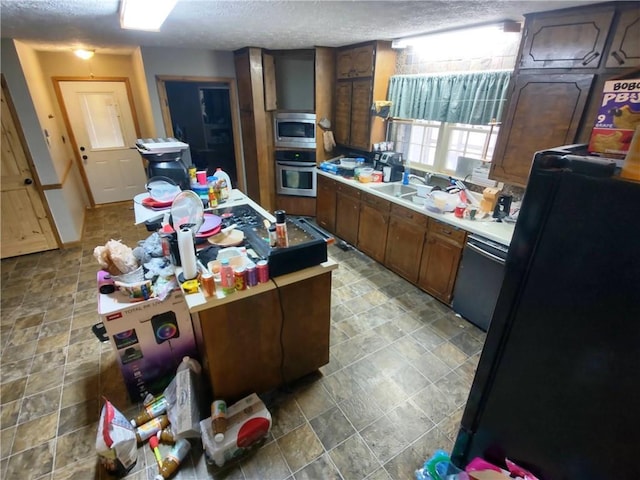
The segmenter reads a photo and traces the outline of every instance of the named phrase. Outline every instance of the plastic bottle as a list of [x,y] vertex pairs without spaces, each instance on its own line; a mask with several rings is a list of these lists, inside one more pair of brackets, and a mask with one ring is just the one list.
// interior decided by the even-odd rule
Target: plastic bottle
[[172,445],[176,443],[176,439],[171,429],[171,426],[169,426],[156,433],[156,436],[161,443],[166,444],[170,444]]
[[172,476],[178,469],[180,465],[184,460],[189,452],[191,447],[190,443],[185,439],[180,439],[162,461],[162,466],[159,470],[159,474],[155,476],[155,480],[165,480]]
[[215,400],[211,406],[211,411],[212,427],[214,434],[214,439],[217,443],[224,441],[224,434],[227,429],[227,406],[225,400]]
[[150,437],[154,435],[161,430],[165,428],[169,425],[169,421],[167,415],[163,414],[145,423],[137,428],[136,429],[135,433],[138,443],[142,443]]
[[275,210],[274,214],[276,218],[276,225],[277,247],[284,248],[289,246],[289,242],[288,237],[286,221],[286,212],[283,210]]
[[268,232],[269,244],[272,248],[277,246],[277,239],[276,226],[274,225],[270,225],[268,229]]
[[233,269],[229,263],[229,259],[222,259],[221,262],[221,266],[220,270],[222,289],[225,294],[229,294],[235,292],[235,282]]
[[154,418],[166,412],[167,406],[167,402],[164,396],[159,396],[153,400],[150,404],[146,405],[143,410],[136,415],[131,421],[132,426],[136,427],[144,424],[148,422]]
[[188,356],[184,356],[181,363],[177,366],[177,371],[182,371],[187,369],[191,369],[196,375],[200,374],[202,369],[198,361],[195,359]]
[[228,188],[231,189],[233,188],[232,185],[231,181],[230,176],[219,167],[218,167],[214,173],[215,176],[220,180],[225,180]]

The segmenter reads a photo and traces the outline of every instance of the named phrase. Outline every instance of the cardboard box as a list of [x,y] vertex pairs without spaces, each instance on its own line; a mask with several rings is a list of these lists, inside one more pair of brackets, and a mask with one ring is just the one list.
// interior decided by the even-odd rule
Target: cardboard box
[[640,125],[640,79],[631,79],[627,80],[614,80],[605,82],[598,113],[590,139],[588,149],[590,153],[597,153],[617,158],[624,158],[629,148],[636,126]]
[[185,355],[198,359],[197,347],[189,311],[183,295],[179,290],[174,290],[163,302],[156,298],[131,304],[126,297],[119,292],[107,295],[99,293],[98,312],[104,325],[112,347],[116,353],[126,387],[132,401],[137,402],[143,400],[148,393],[156,395],[162,392],[175,375],[177,366]]

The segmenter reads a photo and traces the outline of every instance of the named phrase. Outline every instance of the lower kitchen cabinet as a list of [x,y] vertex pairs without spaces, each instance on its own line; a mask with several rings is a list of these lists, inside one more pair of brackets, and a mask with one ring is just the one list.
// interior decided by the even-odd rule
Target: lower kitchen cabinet
[[385,266],[412,283],[417,283],[419,274],[420,264],[428,220],[427,216],[392,203],[385,254]]
[[375,260],[380,263],[384,263],[391,202],[370,194],[363,192],[361,198],[359,219],[358,238],[357,248]]
[[330,232],[335,232],[336,210],[336,181],[318,174],[317,179],[316,217],[316,221],[319,226]]
[[336,190],[336,213],[335,232],[338,237],[350,244],[355,246],[357,244],[358,236],[361,190],[348,186],[341,183],[337,183]]
[[466,232],[438,221],[431,219],[425,243],[419,268],[418,286],[443,302],[447,304],[451,303],[453,290],[465,240]]

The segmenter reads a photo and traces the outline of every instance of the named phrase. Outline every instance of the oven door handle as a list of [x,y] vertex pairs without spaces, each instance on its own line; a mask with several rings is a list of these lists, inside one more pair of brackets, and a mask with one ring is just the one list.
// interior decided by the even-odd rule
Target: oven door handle
[[502,258],[486,251],[473,244],[467,242],[466,247],[475,252],[489,259],[490,260],[494,261],[503,265],[505,264],[505,260]]
[[283,166],[287,166],[301,168],[306,168],[311,169],[315,168],[315,164],[312,165],[302,164],[298,162],[291,162],[277,161],[277,164]]

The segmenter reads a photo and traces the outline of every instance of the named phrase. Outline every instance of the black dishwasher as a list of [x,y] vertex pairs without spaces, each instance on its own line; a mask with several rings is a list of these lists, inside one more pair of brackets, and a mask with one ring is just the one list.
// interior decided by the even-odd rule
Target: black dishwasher
[[501,287],[504,274],[504,266],[508,251],[508,247],[478,235],[469,235],[463,252],[463,256],[457,278],[454,290],[452,307],[455,312],[485,331],[489,328],[494,309]]

